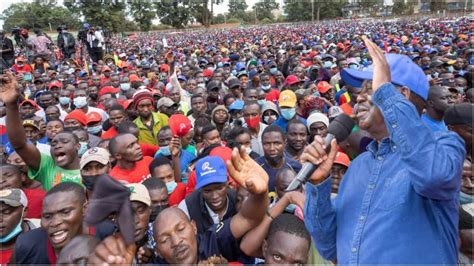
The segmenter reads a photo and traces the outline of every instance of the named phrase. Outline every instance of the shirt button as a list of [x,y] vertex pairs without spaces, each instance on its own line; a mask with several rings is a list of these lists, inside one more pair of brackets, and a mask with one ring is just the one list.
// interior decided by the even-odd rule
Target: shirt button
[[397,124],[393,124],[392,127],[393,128],[397,128]]
[[378,156],[377,158],[379,161],[383,160],[383,157],[382,156]]
[[350,250],[355,253],[356,251],[357,253],[357,247],[356,249],[355,247]]
[[393,145],[393,146],[394,151],[397,147],[396,145]]
[[360,217],[360,221],[362,221],[366,218],[363,216],[362,216]]
[[374,185],[370,185],[367,187],[371,190],[374,189]]

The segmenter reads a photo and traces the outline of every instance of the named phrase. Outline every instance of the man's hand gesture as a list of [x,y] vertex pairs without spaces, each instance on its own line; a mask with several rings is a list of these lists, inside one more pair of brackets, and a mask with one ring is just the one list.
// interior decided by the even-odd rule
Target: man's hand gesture
[[6,73],[1,76],[0,93],[0,99],[6,104],[4,105],[13,104],[17,104],[17,102],[20,96],[18,83],[15,77],[11,71],[6,71]]
[[241,148],[240,151],[235,147],[232,152],[232,157],[231,161],[227,161],[227,168],[231,176],[239,185],[243,187],[251,193],[257,195],[267,193],[268,189],[268,184],[269,176],[262,167],[257,164],[254,160],[249,157],[244,148]]

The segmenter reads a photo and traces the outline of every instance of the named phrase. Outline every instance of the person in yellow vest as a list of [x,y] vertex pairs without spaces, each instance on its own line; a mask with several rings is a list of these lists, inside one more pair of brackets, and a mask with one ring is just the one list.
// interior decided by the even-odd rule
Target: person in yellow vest
[[137,126],[139,130],[139,134],[138,137],[139,143],[142,143],[154,145],[158,145],[157,136],[160,129],[164,126],[168,125],[168,118],[165,114],[154,112],[155,108],[154,99],[150,91],[144,89],[136,92],[133,96],[133,103],[136,110],[139,116],[133,121]]

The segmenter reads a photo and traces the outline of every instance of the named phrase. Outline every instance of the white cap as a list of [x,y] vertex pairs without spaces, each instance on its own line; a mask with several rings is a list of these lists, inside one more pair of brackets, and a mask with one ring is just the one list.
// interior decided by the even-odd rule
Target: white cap
[[307,119],[307,127],[309,131],[310,127],[312,124],[317,122],[321,122],[326,125],[327,128],[329,125],[329,120],[326,114],[322,113],[312,113]]

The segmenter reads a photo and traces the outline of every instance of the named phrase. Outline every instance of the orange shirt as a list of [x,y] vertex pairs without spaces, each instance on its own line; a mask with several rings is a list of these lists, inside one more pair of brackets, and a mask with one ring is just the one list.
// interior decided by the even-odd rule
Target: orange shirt
[[116,165],[111,171],[109,175],[116,179],[120,181],[125,181],[129,183],[140,183],[145,180],[151,176],[149,172],[149,166],[153,158],[148,156],[144,156],[143,159],[135,163],[135,166],[131,169],[123,169]]

